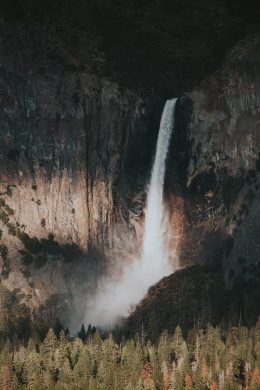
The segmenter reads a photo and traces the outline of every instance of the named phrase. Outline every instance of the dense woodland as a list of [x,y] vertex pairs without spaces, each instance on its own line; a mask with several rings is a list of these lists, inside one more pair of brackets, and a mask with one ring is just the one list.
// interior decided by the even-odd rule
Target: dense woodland
[[[256,314],[259,310],[259,272],[254,271],[254,279],[250,279],[242,284],[238,280],[230,290],[224,289],[223,273],[201,266],[194,266],[178,272],[174,276],[163,280],[149,292],[149,296],[137,309],[135,314],[120,328],[116,327],[111,334],[101,334],[90,326],[86,332],[83,325],[77,337],[72,338],[57,318],[58,297],[54,297],[31,318],[28,307],[22,303],[22,295],[8,290],[0,284],[0,367],[0,389],[16,389],[121,390],[154,389],[152,390],[193,389],[260,389],[260,318],[255,325]],[[47,323],[51,323],[53,327],[48,333]]]
[[120,338],[120,342],[111,334],[102,339],[98,331],[89,328],[86,333],[83,326],[77,338],[71,339],[62,329],[58,336],[51,328],[42,343],[36,336],[30,338],[26,346],[18,340],[6,340],[2,347],[0,355],[1,375],[1,389],[9,390],[24,389],[39,390],[43,389],[94,390],[140,390],[207,389],[213,390],[222,389],[260,389],[260,317],[255,326],[250,329],[243,327],[231,327],[227,330],[209,325],[204,329],[191,329],[185,339],[182,335],[181,327],[177,327],[171,335],[165,330],[154,344],[146,339],[145,332],[141,332],[131,339]]

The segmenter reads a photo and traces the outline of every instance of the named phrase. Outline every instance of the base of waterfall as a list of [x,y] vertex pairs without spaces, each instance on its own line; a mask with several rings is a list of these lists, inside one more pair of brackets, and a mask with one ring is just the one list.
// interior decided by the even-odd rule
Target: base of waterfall
[[128,317],[135,308],[138,303],[144,298],[149,288],[165,276],[169,275],[173,272],[173,268],[168,262],[164,267],[156,268],[157,267],[146,268],[142,263],[142,261],[138,261],[126,266],[119,280],[110,277],[106,277],[99,280],[97,290],[94,296],[89,298],[87,305],[85,320],[85,324],[90,324],[104,328],[108,328],[114,325],[124,318]]

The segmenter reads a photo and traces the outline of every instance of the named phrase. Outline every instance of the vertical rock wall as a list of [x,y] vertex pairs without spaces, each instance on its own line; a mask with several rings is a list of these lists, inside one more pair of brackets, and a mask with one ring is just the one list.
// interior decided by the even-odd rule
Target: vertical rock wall
[[[185,95],[180,102],[180,119],[178,132],[186,134],[186,141],[180,145],[182,152],[180,156],[176,158],[180,166],[181,162],[186,168],[182,174],[182,188],[186,206],[186,233],[183,237],[183,249],[182,254],[184,263],[192,261],[220,261],[223,257],[226,270],[239,268],[237,261],[247,250],[246,259],[250,262],[251,253],[253,258],[259,257],[257,240],[258,220],[255,203],[258,199],[260,136],[260,76],[259,72],[260,44],[259,36],[256,35],[238,43],[234,48],[230,50],[220,70],[205,80],[200,87]],[[189,121],[185,119],[187,107],[192,107]],[[250,248],[245,244],[250,241]]]

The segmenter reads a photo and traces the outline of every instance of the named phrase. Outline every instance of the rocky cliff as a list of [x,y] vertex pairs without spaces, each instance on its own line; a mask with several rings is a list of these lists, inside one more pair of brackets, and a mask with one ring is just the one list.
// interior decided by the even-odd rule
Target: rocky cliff
[[240,42],[228,52],[227,56],[221,68],[214,74],[204,80],[200,87],[180,98],[179,119],[176,140],[178,153],[175,157],[182,183],[182,192],[185,200],[186,230],[187,234],[183,242],[183,261],[199,260],[210,261],[220,260],[224,257],[224,265],[230,277],[240,268],[259,261],[258,243],[259,222],[258,218],[259,178],[259,150],[260,140],[259,135],[260,101],[259,89],[260,77],[259,73],[260,43],[259,35],[255,35]]
[[[5,286],[11,289],[18,288],[26,295],[26,302],[33,308],[55,293],[70,293],[70,282],[66,283],[64,278],[76,264],[67,270],[64,264],[74,263],[78,258],[86,264],[97,261],[97,257],[109,258],[123,257],[122,249],[130,253],[136,245],[137,240],[135,224],[139,221],[143,202],[139,194],[144,194],[146,167],[149,162],[148,146],[147,103],[135,93],[107,79],[98,77],[86,71],[78,72],[74,68],[56,62],[59,53],[66,62],[67,57],[59,40],[48,31],[26,29],[2,24],[0,83],[1,111],[0,116],[0,152],[1,168],[0,177],[1,271]],[[39,50],[39,39],[45,42],[41,46],[44,52],[38,57],[33,50],[28,51],[24,48],[29,46]],[[20,31],[19,42],[15,41]],[[55,50],[56,58],[52,57]],[[47,44],[49,38],[52,44]]]
[[[176,114],[176,126],[169,156],[165,192],[171,215],[170,235],[172,248],[177,249],[182,266],[199,261],[221,261],[225,255],[226,274],[232,276],[247,259],[258,257],[256,218],[259,164],[257,127],[259,114],[259,37],[255,35],[237,44],[229,53],[222,67],[215,73],[225,50],[240,37],[256,29],[257,24],[252,15],[238,9],[235,16],[224,1],[188,7],[186,2],[165,2],[165,9],[155,0],[147,8],[129,0],[124,8],[113,2],[77,2],[77,7],[69,2],[46,2],[38,8],[29,0],[22,4],[18,1],[4,3],[0,28],[0,233],[1,273],[2,283],[10,290],[18,289],[24,294],[23,299],[32,310],[58,294],[71,297],[74,290],[93,288],[94,273],[100,273],[113,262],[121,263],[139,250],[142,234],[143,210],[145,206],[145,191],[149,176],[161,111],[166,97],[181,95]],[[249,253],[239,256],[241,243],[250,238],[254,244],[242,246]],[[198,88],[193,87],[210,73]],[[223,43],[228,31],[233,32]],[[251,247],[256,254],[251,257]]]

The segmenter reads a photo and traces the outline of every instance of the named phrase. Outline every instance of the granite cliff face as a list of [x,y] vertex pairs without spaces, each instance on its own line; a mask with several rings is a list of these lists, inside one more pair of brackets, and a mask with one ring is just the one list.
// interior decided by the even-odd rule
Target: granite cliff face
[[60,242],[72,240],[86,250],[89,242],[96,244],[97,232],[101,233],[100,241],[109,240],[107,231],[102,234],[101,229],[112,225],[113,188],[121,173],[131,139],[139,131],[145,133],[146,129],[143,119],[145,111],[144,102],[130,91],[120,91],[119,86],[108,81],[86,74],[52,74],[41,76],[31,74],[28,82],[28,74],[19,74],[2,69],[1,92],[2,101],[5,105],[2,110],[1,121],[1,139],[2,193],[8,186],[14,186],[9,203],[17,212],[17,222],[26,225],[28,234],[33,235],[43,235],[47,232],[53,233]]
[[260,104],[259,86],[260,82],[259,68],[260,48],[260,40],[258,34],[238,43],[234,48],[229,51],[221,68],[214,74],[203,81],[199,88],[181,98],[179,110],[180,119],[178,131],[183,132],[184,140],[178,134],[180,155],[177,159],[177,163],[182,167],[180,174],[182,179],[187,221],[187,235],[184,242],[183,260],[191,261],[196,260],[212,261],[224,258],[224,265],[231,278],[241,265],[253,263],[259,258],[258,243],[259,222],[257,213],[259,193],[259,151],[260,140],[259,136]]
[[[48,296],[58,293],[70,293],[70,283],[66,284],[64,277],[72,270],[64,265],[64,251],[69,248],[73,249],[68,258],[68,262],[79,258],[87,264],[98,257],[106,258],[118,256],[121,250],[132,252],[137,239],[135,225],[139,223],[143,200],[138,197],[144,193],[146,166],[149,162],[148,152],[149,140],[147,128],[147,105],[141,97],[116,83],[87,72],[78,72],[53,62],[50,52],[43,53],[41,60],[33,61],[33,53],[22,50],[20,43],[14,42],[16,35],[11,27],[5,24],[2,31],[0,81],[1,110],[0,115],[0,160],[1,234],[2,252],[1,267],[4,283],[9,289],[19,288],[27,297],[26,301],[32,308],[44,302]],[[24,45],[30,42],[30,34],[20,26],[22,38]],[[51,50],[61,51],[60,42],[53,40]],[[51,249],[46,247],[47,242],[55,244]],[[47,41],[50,34],[41,35]],[[38,263],[37,256],[44,256]],[[10,50],[10,43],[14,44]]]

